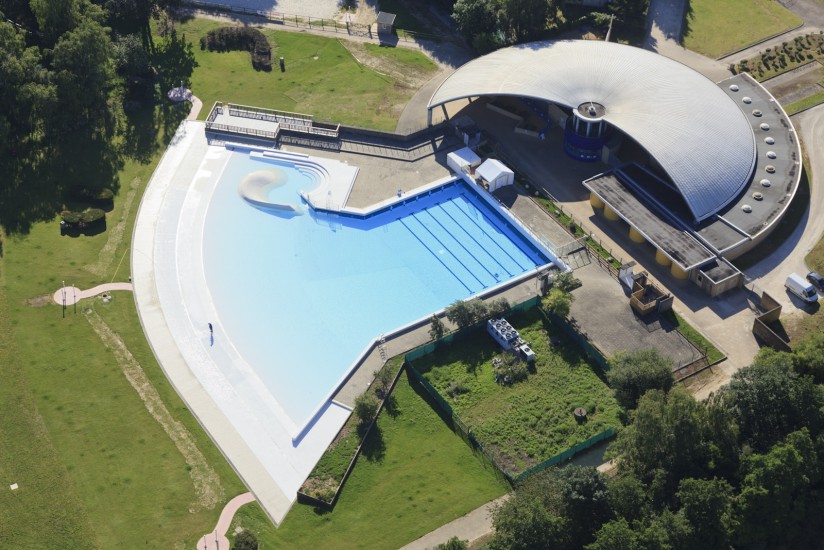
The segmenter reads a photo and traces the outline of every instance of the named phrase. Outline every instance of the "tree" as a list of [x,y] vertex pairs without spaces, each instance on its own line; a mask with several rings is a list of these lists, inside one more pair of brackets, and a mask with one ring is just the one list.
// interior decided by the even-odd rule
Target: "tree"
[[469,546],[467,541],[459,539],[457,536],[452,536],[447,542],[439,544],[436,548],[438,550],[467,550]]
[[495,530],[495,534],[489,544],[490,550],[533,550],[537,548],[551,548],[566,547],[565,533],[566,527],[564,519],[550,512],[540,498],[518,498],[517,494],[493,512],[492,520]]
[[114,84],[114,69],[112,57],[112,44],[107,29],[91,18],[83,18],[76,28],[61,35],[53,50],[52,62],[61,116],[59,117],[60,129],[74,129],[81,126],[88,126],[92,132],[105,128],[111,123],[109,97]]
[[467,301],[458,300],[445,309],[445,316],[460,329],[468,327],[482,320],[487,316],[488,312],[486,304],[477,298]]
[[609,499],[610,507],[614,514],[619,518],[623,518],[630,522],[640,519],[645,513],[648,503],[645,487],[640,480],[631,476],[625,475],[623,476],[618,476],[609,481]]
[[53,46],[62,35],[77,26],[81,19],[81,0],[30,0],[30,5],[45,45],[49,47]]
[[441,320],[437,315],[432,315],[430,323],[429,335],[432,340],[440,340],[444,336],[446,331],[444,323]]
[[609,503],[609,489],[605,478],[595,468],[572,465],[559,470],[557,474],[560,481],[559,486],[562,505],[562,511],[567,523],[569,543],[576,548],[580,548],[592,541],[593,535],[612,515]]
[[503,0],[503,12],[505,16],[506,27],[516,42],[524,41],[536,38],[545,29],[549,12],[549,3],[545,0]]
[[819,332],[811,335],[802,340],[793,350],[792,364],[795,371],[802,375],[811,375],[816,383],[820,384],[824,383],[824,332]]
[[563,318],[569,314],[574,299],[573,295],[558,288],[554,288],[542,299],[542,305],[545,310]]
[[232,546],[232,550],[257,550],[259,545],[256,535],[248,529],[244,529],[236,535]]
[[649,6],[649,0],[611,0],[610,4],[610,10],[615,14],[616,18],[623,22],[639,26],[643,26]]
[[362,424],[367,424],[375,418],[379,406],[379,402],[376,396],[372,392],[367,391],[356,398],[355,403],[354,413],[360,420]]
[[625,518],[621,518],[607,522],[596,532],[594,542],[586,546],[586,550],[640,550],[643,548],[639,541],[639,534],[635,532]]
[[703,477],[711,468],[705,407],[678,386],[667,394],[660,390],[650,390],[639,400],[637,409],[631,414],[632,424],[625,428],[609,448],[610,457],[616,458],[619,474],[634,476],[649,488],[653,504],[660,507],[671,500],[681,479],[692,477]]
[[463,35],[471,42],[474,36],[481,34],[491,34],[495,32],[497,25],[497,18],[498,2],[495,0],[458,0],[454,6],[452,16]]
[[752,365],[736,372],[728,385],[719,390],[712,398],[712,405],[720,408],[735,419],[740,429],[740,437],[758,452],[766,451],[788,433],[806,426],[816,436],[822,425],[822,407],[824,403],[821,392],[810,376],[799,376],[792,368],[792,355],[763,349]]
[[739,503],[742,518],[737,540],[741,546],[748,546],[758,543],[764,547],[776,547],[796,534],[802,528],[810,487],[820,480],[820,467],[814,444],[807,429],[788,434],[783,442],[774,445],[766,454],[755,454],[745,458],[742,466],[745,474],[741,484]]
[[690,527],[688,547],[697,550],[705,548],[729,548],[731,539],[735,526],[733,503],[733,490],[727,481],[715,478],[711,480],[690,478],[681,481],[676,496],[681,506],[678,513],[682,515]]
[[620,353],[610,360],[610,369],[607,374],[608,380],[620,404],[627,409],[634,409],[639,399],[647,390],[656,389],[668,392],[674,383],[672,375],[673,365],[672,361],[653,348]]

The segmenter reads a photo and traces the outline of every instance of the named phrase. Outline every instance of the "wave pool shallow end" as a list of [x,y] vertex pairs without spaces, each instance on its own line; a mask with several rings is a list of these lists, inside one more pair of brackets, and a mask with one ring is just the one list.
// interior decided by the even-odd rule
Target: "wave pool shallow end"
[[[223,333],[302,433],[378,335],[425,318],[458,299],[468,298],[531,272],[551,260],[502,215],[461,182],[446,185],[417,200],[361,218],[310,210],[304,216],[282,217],[251,207],[236,191],[244,176],[264,168],[272,159],[262,160],[234,151],[209,200],[203,234],[203,266],[206,282]],[[317,184],[293,167],[282,165],[289,181],[268,191],[267,200],[288,204],[300,201],[302,193],[310,193]]]

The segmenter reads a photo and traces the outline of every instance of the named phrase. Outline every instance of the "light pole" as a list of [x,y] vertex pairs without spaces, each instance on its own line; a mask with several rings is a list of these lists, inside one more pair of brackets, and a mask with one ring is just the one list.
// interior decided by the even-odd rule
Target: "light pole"
[[66,302],[66,297],[65,282],[63,279],[62,284],[62,317],[65,318]]
[[76,314],[76,307],[77,303],[76,292],[76,286],[72,284],[73,298],[74,310],[74,314]]

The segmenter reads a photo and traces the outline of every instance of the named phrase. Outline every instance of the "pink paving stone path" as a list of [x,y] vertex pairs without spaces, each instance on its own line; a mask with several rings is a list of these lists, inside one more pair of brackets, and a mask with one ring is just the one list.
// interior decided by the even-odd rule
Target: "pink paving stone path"
[[226,535],[235,514],[240,507],[251,502],[256,501],[251,491],[237,496],[228,502],[222,511],[214,531],[205,535],[198,541],[196,550],[230,550],[230,543]]
[[76,287],[70,286],[62,287],[53,293],[53,298],[54,302],[59,305],[64,304],[64,295],[65,297],[65,305],[72,305],[82,299],[92,297],[106,292],[115,291],[133,291],[133,285],[129,282],[122,282],[118,283],[111,283],[99,285],[87,290],[82,290]]

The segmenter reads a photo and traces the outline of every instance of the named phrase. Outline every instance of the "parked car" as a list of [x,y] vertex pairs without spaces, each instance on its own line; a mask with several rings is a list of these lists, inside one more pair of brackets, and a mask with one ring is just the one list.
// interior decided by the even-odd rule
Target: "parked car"
[[813,285],[796,273],[791,273],[785,281],[785,286],[787,290],[802,300],[808,303],[816,303],[818,300],[818,295]]
[[816,272],[811,272],[807,274],[806,279],[816,287],[819,291],[824,292],[824,276]]

